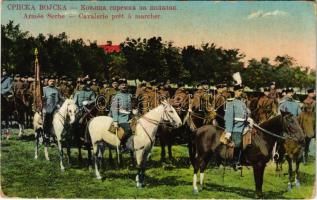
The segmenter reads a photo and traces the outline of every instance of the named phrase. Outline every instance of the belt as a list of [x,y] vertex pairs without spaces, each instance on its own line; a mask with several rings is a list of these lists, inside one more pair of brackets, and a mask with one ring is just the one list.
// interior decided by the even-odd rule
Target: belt
[[242,118],[234,118],[235,121],[246,122],[247,120],[248,119]]
[[120,109],[119,112],[125,114],[130,114],[130,111],[124,110],[125,109]]

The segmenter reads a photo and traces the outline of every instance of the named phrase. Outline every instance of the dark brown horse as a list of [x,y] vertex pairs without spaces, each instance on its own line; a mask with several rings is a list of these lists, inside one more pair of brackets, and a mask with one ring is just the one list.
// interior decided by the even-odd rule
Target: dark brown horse
[[[266,163],[270,160],[273,147],[278,138],[282,138],[285,139],[289,137],[293,140],[302,140],[302,137],[297,137],[298,133],[302,131],[298,124],[297,119],[288,113],[283,113],[265,122],[260,125],[261,130],[258,128],[253,127],[252,133],[252,142],[243,152],[241,161],[243,165],[252,166],[254,172],[255,188],[256,196],[257,198],[262,196],[262,192],[263,176]],[[196,132],[195,137],[193,140],[193,150],[191,153],[193,157],[194,174],[193,181],[194,192],[198,194],[198,189],[196,184],[197,180],[197,173],[200,169],[200,186],[203,187],[203,183],[204,171],[209,161],[212,159],[216,160],[220,164],[226,164],[226,161],[230,159],[228,155],[230,147],[220,142],[220,137],[223,131],[211,125],[200,127]],[[284,137],[283,133],[287,134]]]

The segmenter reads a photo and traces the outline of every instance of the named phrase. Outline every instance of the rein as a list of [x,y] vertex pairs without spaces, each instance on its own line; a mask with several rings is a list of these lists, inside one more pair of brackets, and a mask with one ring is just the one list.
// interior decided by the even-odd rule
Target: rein
[[264,129],[258,125],[256,124],[252,125],[261,131],[274,137],[279,138],[285,140],[291,138],[293,137],[287,136],[281,136],[271,132],[265,129]]

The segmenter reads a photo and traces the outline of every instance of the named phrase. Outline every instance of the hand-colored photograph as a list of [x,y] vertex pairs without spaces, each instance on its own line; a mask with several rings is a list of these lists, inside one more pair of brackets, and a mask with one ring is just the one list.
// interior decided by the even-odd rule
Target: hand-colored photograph
[[39,1],[1,0],[1,170],[0,198],[58,199],[62,198],[99,199],[316,199],[316,66],[317,46],[316,2],[312,1],[73,1]]

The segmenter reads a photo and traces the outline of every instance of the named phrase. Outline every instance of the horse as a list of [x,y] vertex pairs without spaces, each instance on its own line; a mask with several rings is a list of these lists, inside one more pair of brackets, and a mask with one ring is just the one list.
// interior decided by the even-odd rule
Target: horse
[[[174,108],[166,101],[162,101],[161,104],[138,119],[136,126],[135,134],[130,137],[127,142],[127,145],[130,150],[133,151],[137,164],[138,171],[136,177],[136,186],[140,188],[144,186],[144,182],[146,162],[149,154],[154,144],[155,136],[157,129],[159,125],[163,120],[169,122],[175,128],[181,126],[182,122]],[[113,118],[106,116],[99,116],[94,118],[89,122],[87,126],[87,130],[90,136],[93,147],[93,152],[95,164],[95,173],[97,180],[102,178],[99,172],[98,166],[102,157],[104,149],[99,144],[103,142],[117,149],[120,144],[120,139],[114,134],[108,131],[110,127],[113,122]]]
[[[60,108],[55,112],[54,111],[53,117],[52,126],[54,134],[55,134],[58,146],[60,159],[60,166],[62,171],[66,170],[65,169],[63,162],[63,156],[62,141],[67,135],[69,130],[68,129],[70,125],[74,123],[77,110],[77,107],[75,103],[72,99],[66,99]],[[36,112],[34,116],[33,123],[35,135],[36,144],[35,151],[35,157],[33,158],[37,159],[38,157],[39,142],[40,138],[44,134],[48,134],[43,132],[43,122],[40,113]],[[46,160],[49,160],[48,151],[48,144],[45,144],[44,151]],[[69,145],[66,147],[68,148],[67,152],[69,153],[70,152]]]
[[[302,140],[301,138],[297,138],[298,133],[302,132],[301,128],[298,123],[297,118],[293,117],[290,113],[281,113],[281,114],[257,126],[253,126],[252,131],[252,138],[251,143],[243,152],[241,160],[242,164],[252,166],[253,168],[255,184],[255,196],[258,198],[263,196],[262,192],[263,176],[266,164],[270,159],[272,150],[275,142],[280,138],[284,139],[289,138],[293,140],[297,139]],[[219,162],[220,164],[230,159],[228,155],[230,148],[227,144],[220,143],[220,138],[223,133],[223,130],[211,125],[207,125],[197,129],[193,143],[193,163],[194,168],[193,185],[193,189],[194,193],[198,193],[197,183],[197,173],[200,169],[200,187],[203,188],[204,171],[209,161],[213,158]],[[281,135],[284,132],[286,136]]]
[[14,121],[18,124],[19,130],[18,137],[21,137],[24,130],[24,116],[26,108],[26,107],[24,103],[21,99],[16,96],[12,95],[1,95],[1,115],[3,118],[5,125],[7,134],[8,132],[9,134],[9,128],[12,127],[12,122]]

